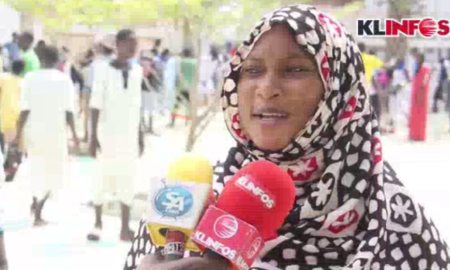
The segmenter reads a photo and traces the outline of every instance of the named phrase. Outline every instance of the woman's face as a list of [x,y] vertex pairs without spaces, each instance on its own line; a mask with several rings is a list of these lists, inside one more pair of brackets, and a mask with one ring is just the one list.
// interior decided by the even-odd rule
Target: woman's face
[[286,26],[276,26],[262,35],[247,58],[243,63],[238,84],[239,112],[242,129],[258,148],[265,150],[276,151],[285,148],[291,141],[305,126],[307,122],[313,115],[324,93],[324,88],[317,68],[312,56],[301,49],[294,39]]

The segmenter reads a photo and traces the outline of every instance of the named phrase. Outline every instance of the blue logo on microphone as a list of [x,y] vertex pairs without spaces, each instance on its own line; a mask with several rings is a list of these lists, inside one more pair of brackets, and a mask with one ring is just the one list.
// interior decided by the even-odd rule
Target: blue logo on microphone
[[193,205],[193,197],[190,191],[186,188],[182,186],[167,186],[159,191],[156,195],[154,199],[154,206],[159,214],[164,217],[168,217],[175,218],[183,216],[189,212]]

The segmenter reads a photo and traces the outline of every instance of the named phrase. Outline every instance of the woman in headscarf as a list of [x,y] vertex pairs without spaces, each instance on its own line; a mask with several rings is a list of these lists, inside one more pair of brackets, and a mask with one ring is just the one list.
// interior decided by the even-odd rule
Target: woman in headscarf
[[[296,186],[296,203],[280,229],[277,238],[267,242],[259,260],[250,269],[366,269],[448,269],[449,257],[447,244],[442,240],[435,226],[399,180],[390,165],[383,160],[378,122],[370,105],[361,55],[353,39],[335,19],[309,6],[296,5],[282,8],[269,14],[256,26],[230,63],[223,87],[222,100],[227,127],[238,145],[231,149],[225,162],[222,175],[215,182],[215,190],[219,194],[230,177],[249,162],[257,160],[269,160],[282,167],[291,175]],[[226,263],[213,259],[192,257],[169,263],[160,262],[161,256],[150,240],[143,221],[127,259],[125,269],[135,269],[140,262],[140,269],[227,269]]]

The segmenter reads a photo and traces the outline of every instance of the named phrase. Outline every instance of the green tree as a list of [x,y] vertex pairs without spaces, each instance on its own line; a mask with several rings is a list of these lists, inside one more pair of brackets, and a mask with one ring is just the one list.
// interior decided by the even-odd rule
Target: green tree
[[67,0],[63,1],[49,0],[0,0],[19,11],[35,18],[42,22],[47,29],[60,30],[67,30],[75,24],[96,25],[108,22],[107,18],[114,18],[116,7],[114,3],[108,0]]

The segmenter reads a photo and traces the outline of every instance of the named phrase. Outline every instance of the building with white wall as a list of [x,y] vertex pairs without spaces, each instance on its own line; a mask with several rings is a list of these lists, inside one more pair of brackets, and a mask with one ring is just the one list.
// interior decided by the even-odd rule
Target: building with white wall
[[14,32],[18,32],[20,29],[20,13],[0,1],[0,16],[1,20],[0,29],[0,44],[4,44],[10,41],[12,36],[13,31]]

